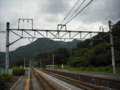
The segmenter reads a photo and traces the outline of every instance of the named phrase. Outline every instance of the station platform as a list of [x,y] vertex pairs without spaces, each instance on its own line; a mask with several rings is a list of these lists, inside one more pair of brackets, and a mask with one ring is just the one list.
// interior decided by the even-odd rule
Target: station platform
[[25,75],[21,76],[19,79],[13,86],[10,90],[24,90],[26,84],[26,80],[28,75],[28,69],[25,73]]
[[26,75],[21,76],[17,82],[12,86],[10,90],[43,90],[39,88],[41,87],[40,86],[37,80],[36,79],[36,78],[32,70],[30,69],[26,71],[25,74]]

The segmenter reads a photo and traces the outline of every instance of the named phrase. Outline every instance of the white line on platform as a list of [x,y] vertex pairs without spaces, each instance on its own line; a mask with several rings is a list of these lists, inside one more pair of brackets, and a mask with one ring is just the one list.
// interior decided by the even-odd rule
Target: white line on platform
[[[51,77],[44,73],[41,73],[44,75],[55,82],[68,89],[68,90],[72,90],[71,89],[62,84],[57,81],[52,79]],[[41,72],[40,70],[39,72]]]
[[21,79],[23,76],[21,76],[17,82],[12,86],[10,90],[12,90],[15,86]]

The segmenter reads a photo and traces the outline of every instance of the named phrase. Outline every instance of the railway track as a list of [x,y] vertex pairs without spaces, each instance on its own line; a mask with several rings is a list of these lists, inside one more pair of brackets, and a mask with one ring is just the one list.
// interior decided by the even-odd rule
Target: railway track
[[60,75],[55,74],[47,71],[42,70],[43,72],[52,76],[63,81],[68,83],[81,89],[86,90],[103,90],[105,89],[98,88],[98,87],[87,84],[86,83],[78,82],[72,79],[64,77]]
[[37,71],[32,68],[32,69],[34,73],[37,78],[37,79],[41,85],[44,90],[56,90],[53,86],[48,83]]
[[[80,82],[78,78],[77,80],[64,76],[65,75],[55,74],[53,71],[53,73],[49,71],[36,69],[32,68],[31,71],[32,69],[32,77],[30,74],[30,72],[24,76],[23,76],[22,80],[21,77],[12,87],[10,90],[39,90],[39,89],[42,90],[82,90],[80,89],[85,90],[120,90],[118,86],[118,89],[114,89],[101,86],[91,84],[85,83],[84,84],[81,80]],[[32,84],[31,82],[30,80],[32,80]],[[26,85],[25,85],[25,81],[26,81]],[[37,77],[37,82],[36,80]],[[15,84],[18,83],[20,84]],[[25,88],[28,87],[30,88]],[[29,77],[31,76],[31,78]],[[104,83],[103,81],[102,83]],[[120,85],[119,83],[118,85]],[[24,88],[24,84],[25,86]],[[30,87],[28,86],[32,86]],[[32,87],[32,89],[31,88]]]

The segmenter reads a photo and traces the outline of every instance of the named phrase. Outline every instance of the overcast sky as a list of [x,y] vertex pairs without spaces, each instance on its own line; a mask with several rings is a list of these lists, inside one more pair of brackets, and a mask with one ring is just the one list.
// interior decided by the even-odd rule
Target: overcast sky
[[[33,27],[36,29],[56,29],[58,23],[59,25],[63,19],[68,20],[65,17],[78,0],[0,0],[0,31],[5,31],[6,29],[6,22],[10,22],[10,27],[13,28],[18,28],[18,19],[21,18],[28,18],[33,19],[34,22]],[[99,26],[103,26],[107,32],[108,30],[108,20],[110,20],[114,23],[115,23],[120,20],[120,0],[93,0],[93,2],[87,7],[70,22],[67,25],[67,29],[72,30],[82,30],[93,31],[91,30],[97,31],[99,30]],[[27,40],[23,39],[10,46],[10,51],[13,50],[14,50],[20,46],[22,46],[30,43],[29,40]],[[0,51],[5,51],[6,35],[7,34],[0,33]],[[27,25],[30,28],[31,23],[21,23],[21,28],[26,28]],[[17,38],[16,37],[13,33],[10,37],[10,42],[14,41],[13,39]],[[79,10],[80,10],[91,0],[85,0],[84,4],[83,4]],[[76,9],[84,0],[80,0],[75,9],[70,13],[73,13]],[[64,20],[63,25],[65,22]]]

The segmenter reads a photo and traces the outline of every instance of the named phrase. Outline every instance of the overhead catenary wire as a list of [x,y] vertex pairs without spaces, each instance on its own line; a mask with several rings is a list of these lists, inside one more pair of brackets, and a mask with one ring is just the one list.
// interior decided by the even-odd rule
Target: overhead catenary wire
[[[68,13],[65,17],[61,22],[62,23],[68,16],[77,4],[80,0],[78,0],[76,3]],[[44,52],[48,47],[49,46],[53,43],[52,42],[51,40],[44,48],[43,51]],[[58,32],[57,34],[54,36],[57,36]],[[60,31],[62,29],[61,27]]]
[[64,24],[67,24],[71,21],[81,12],[94,0],[92,0],[86,5],[75,15],[68,21]]
[[23,19],[23,14],[22,9],[21,0],[19,0],[20,2],[21,14]]
[[[0,6],[0,24],[1,24],[2,18],[2,13],[1,15],[2,11],[1,13],[2,9],[1,11],[1,5]],[[0,0],[0,5],[1,3],[1,1],[2,0]],[[1,25],[0,26],[0,31],[1,29]]]
[[78,0],[76,3],[68,13],[64,18],[61,23],[66,19],[71,12],[79,2],[81,0]]
[[[23,16],[22,4],[21,4],[21,0],[18,1],[20,2],[20,9],[21,9],[21,14],[23,19],[25,17]],[[24,29],[24,23],[22,25]],[[24,22],[24,21],[23,21]]]
[[[65,17],[60,24],[62,24],[62,23],[69,15],[75,7],[79,2],[81,0],[78,0],[72,8]],[[60,30],[63,28],[62,26]],[[58,32],[57,34],[54,36],[57,36]]]
[[[82,12],[93,0],[92,0],[80,10],[76,15],[74,15],[78,10],[84,4],[85,0],[83,0],[83,1],[70,17],[64,25],[67,25],[72,19],[75,18],[79,13]],[[73,9],[78,3],[80,1],[78,0],[75,5],[73,7],[70,11],[66,16],[68,16]],[[56,37],[58,33],[56,34]],[[61,28],[60,31],[63,27]],[[74,15],[74,16],[73,15]],[[65,17],[66,18],[66,17]]]
[[[2,17],[2,10],[0,10],[0,34],[3,34],[1,35],[0,36],[5,38],[5,35],[6,31],[4,30],[2,30],[2,23],[1,25]],[[0,0],[0,4],[1,4],[2,4],[1,0]],[[1,8],[3,7],[0,5],[0,9]]]
[[83,1],[79,6],[70,17],[67,21],[68,22],[73,16],[79,9],[84,3],[86,1],[84,0]]
[[27,1],[27,16],[29,19],[29,14],[28,11],[29,13],[28,8],[28,0]]
[[[88,4],[83,7],[79,12],[70,19],[68,19],[70,20],[66,22],[65,25],[69,23],[71,21],[81,12],[94,0],[91,0]],[[48,47],[49,46],[52,44],[52,41],[50,41],[48,45],[47,43],[47,46],[44,48],[43,53]],[[80,5],[79,6],[76,10],[75,13],[77,10],[78,9],[83,5],[83,4],[85,0],[84,0],[82,4]],[[66,15],[67,17],[65,17],[61,23],[66,19],[70,13],[69,13]],[[78,2],[77,2],[70,11],[71,12],[74,7],[76,6]],[[57,32],[56,36],[58,34]],[[78,1],[79,1],[80,0],[78,0]]]
[[[4,35],[2,36],[5,37],[5,33],[7,33],[3,30],[2,29],[2,25],[1,23],[0,25],[0,34],[3,34],[0,36]],[[0,24],[1,22],[2,20],[2,10],[0,10]],[[1,0],[0,0],[0,4],[1,4],[2,4]],[[1,8],[3,7],[0,5],[0,9]]]
[[[74,8],[80,0],[78,0],[74,6],[73,7],[68,13],[62,21],[61,23],[65,20]],[[49,46],[53,43],[52,42],[51,40],[43,50],[43,53],[48,47]],[[58,32],[56,35],[57,37]],[[61,27],[61,29],[62,29],[62,28]]]

